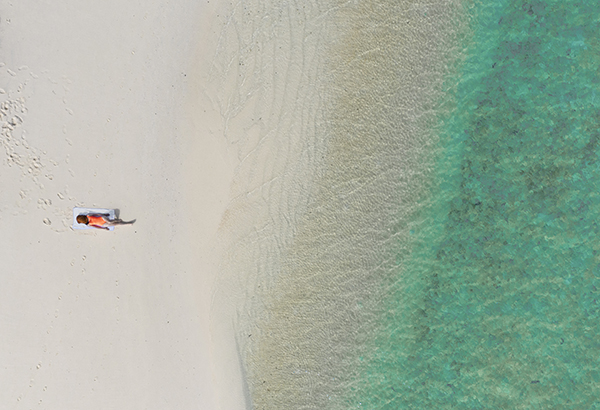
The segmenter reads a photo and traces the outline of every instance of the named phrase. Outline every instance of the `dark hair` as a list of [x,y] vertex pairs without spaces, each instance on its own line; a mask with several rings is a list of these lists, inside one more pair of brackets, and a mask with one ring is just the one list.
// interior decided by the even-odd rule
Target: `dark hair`
[[78,215],[76,219],[79,224],[86,224],[86,226],[89,222],[88,217],[85,215]]

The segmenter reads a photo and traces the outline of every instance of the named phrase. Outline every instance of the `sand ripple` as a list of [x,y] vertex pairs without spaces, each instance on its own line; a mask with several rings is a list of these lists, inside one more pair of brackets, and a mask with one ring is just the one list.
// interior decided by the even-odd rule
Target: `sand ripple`
[[234,6],[223,23],[220,45],[213,63],[213,79],[220,89],[216,98],[225,126],[225,135],[239,160],[230,205],[221,225],[221,242],[227,249],[213,303],[217,329],[236,338],[253,406],[260,409],[345,408],[340,396],[351,386],[353,374],[360,362],[361,347],[377,324],[375,312],[389,272],[397,268],[397,255],[408,252],[408,223],[427,187],[436,143],[435,128],[443,76],[448,72],[447,57],[455,40],[458,6],[450,2],[418,2],[377,1],[348,3],[336,1],[291,3],[251,1]]

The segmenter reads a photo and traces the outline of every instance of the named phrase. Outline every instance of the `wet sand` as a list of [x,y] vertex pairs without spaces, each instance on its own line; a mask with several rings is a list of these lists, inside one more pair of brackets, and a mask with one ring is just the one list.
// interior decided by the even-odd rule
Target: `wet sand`
[[310,2],[298,7],[277,2],[253,1],[234,7],[221,37],[224,47],[215,59],[219,76],[237,85],[224,95],[221,109],[229,115],[227,136],[238,149],[241,161],[236,171],[233,200],[226,214],[221,240],[227,252],[222,261],[214,305],[214,316],[222,315],[229,328],[220,330],[230,339],[236,338],[243,355],[253,406],[263,409],[302,408],[311,409],[348,408],[344,400],[360,370],[360,360],[366,342],[378,324],[379,301],[387,278],[397,266],[399,256],[408,252],[409,223],[424,197],[434,161],[436,141],[435,126],[438,119],[444,75],[448,73],[449,54],[454,51],[459,4],[436,2]]

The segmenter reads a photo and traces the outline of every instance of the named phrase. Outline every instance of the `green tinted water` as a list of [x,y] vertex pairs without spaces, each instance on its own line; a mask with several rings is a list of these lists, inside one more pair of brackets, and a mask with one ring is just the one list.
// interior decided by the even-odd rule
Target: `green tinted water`
[[419,217],[413,221],[411,254],[398,259],[396,274],[389,280],[379,326],[367,353],[361,357],[362,371],[358,380],[348,386],[347,407],[373,409],[508,408],[597,408],[600,395],[599,323],[600,275],[598,234],[600,211],[599,113],[600,13],[597,2],[564,0],[522,1],[477,1],[471,9],[473,35],[465,46],[466,58],[458,74],[448,79],[448,89],[458,82],[455,94],[456,107],[443,121],[434,188]]
[[290,2],[251,0],[235,5],[227,20],[215,64],[225,87],[234,82],[233,93],[222,98],[231,145],[240,147],[237,196],[225,219],[237,236],[230,247],[218,296],[242,294],[239,298],[215,297],[220,306],[235,306],[234,319],[239,354],[247,376],[248,406],[257,409],[441,409],[594,408],[599,392],[598,304],[600,284],[597,235],[600,210],[599,179],[599,128],[600,10],[593,1],[419,1],[378,0]]

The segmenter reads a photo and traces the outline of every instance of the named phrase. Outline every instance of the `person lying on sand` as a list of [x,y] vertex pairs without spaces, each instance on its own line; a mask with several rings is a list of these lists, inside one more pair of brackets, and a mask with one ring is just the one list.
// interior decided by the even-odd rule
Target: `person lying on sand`
[[109,219],[109,214],[92,214],[90,215],[78,215],[76,219],[79,224],[84,224],[96,228],[109,230],[110,226],[124,225],[129,224],[133,224],[136,220],[128,221],[124,221],[120,219]]

